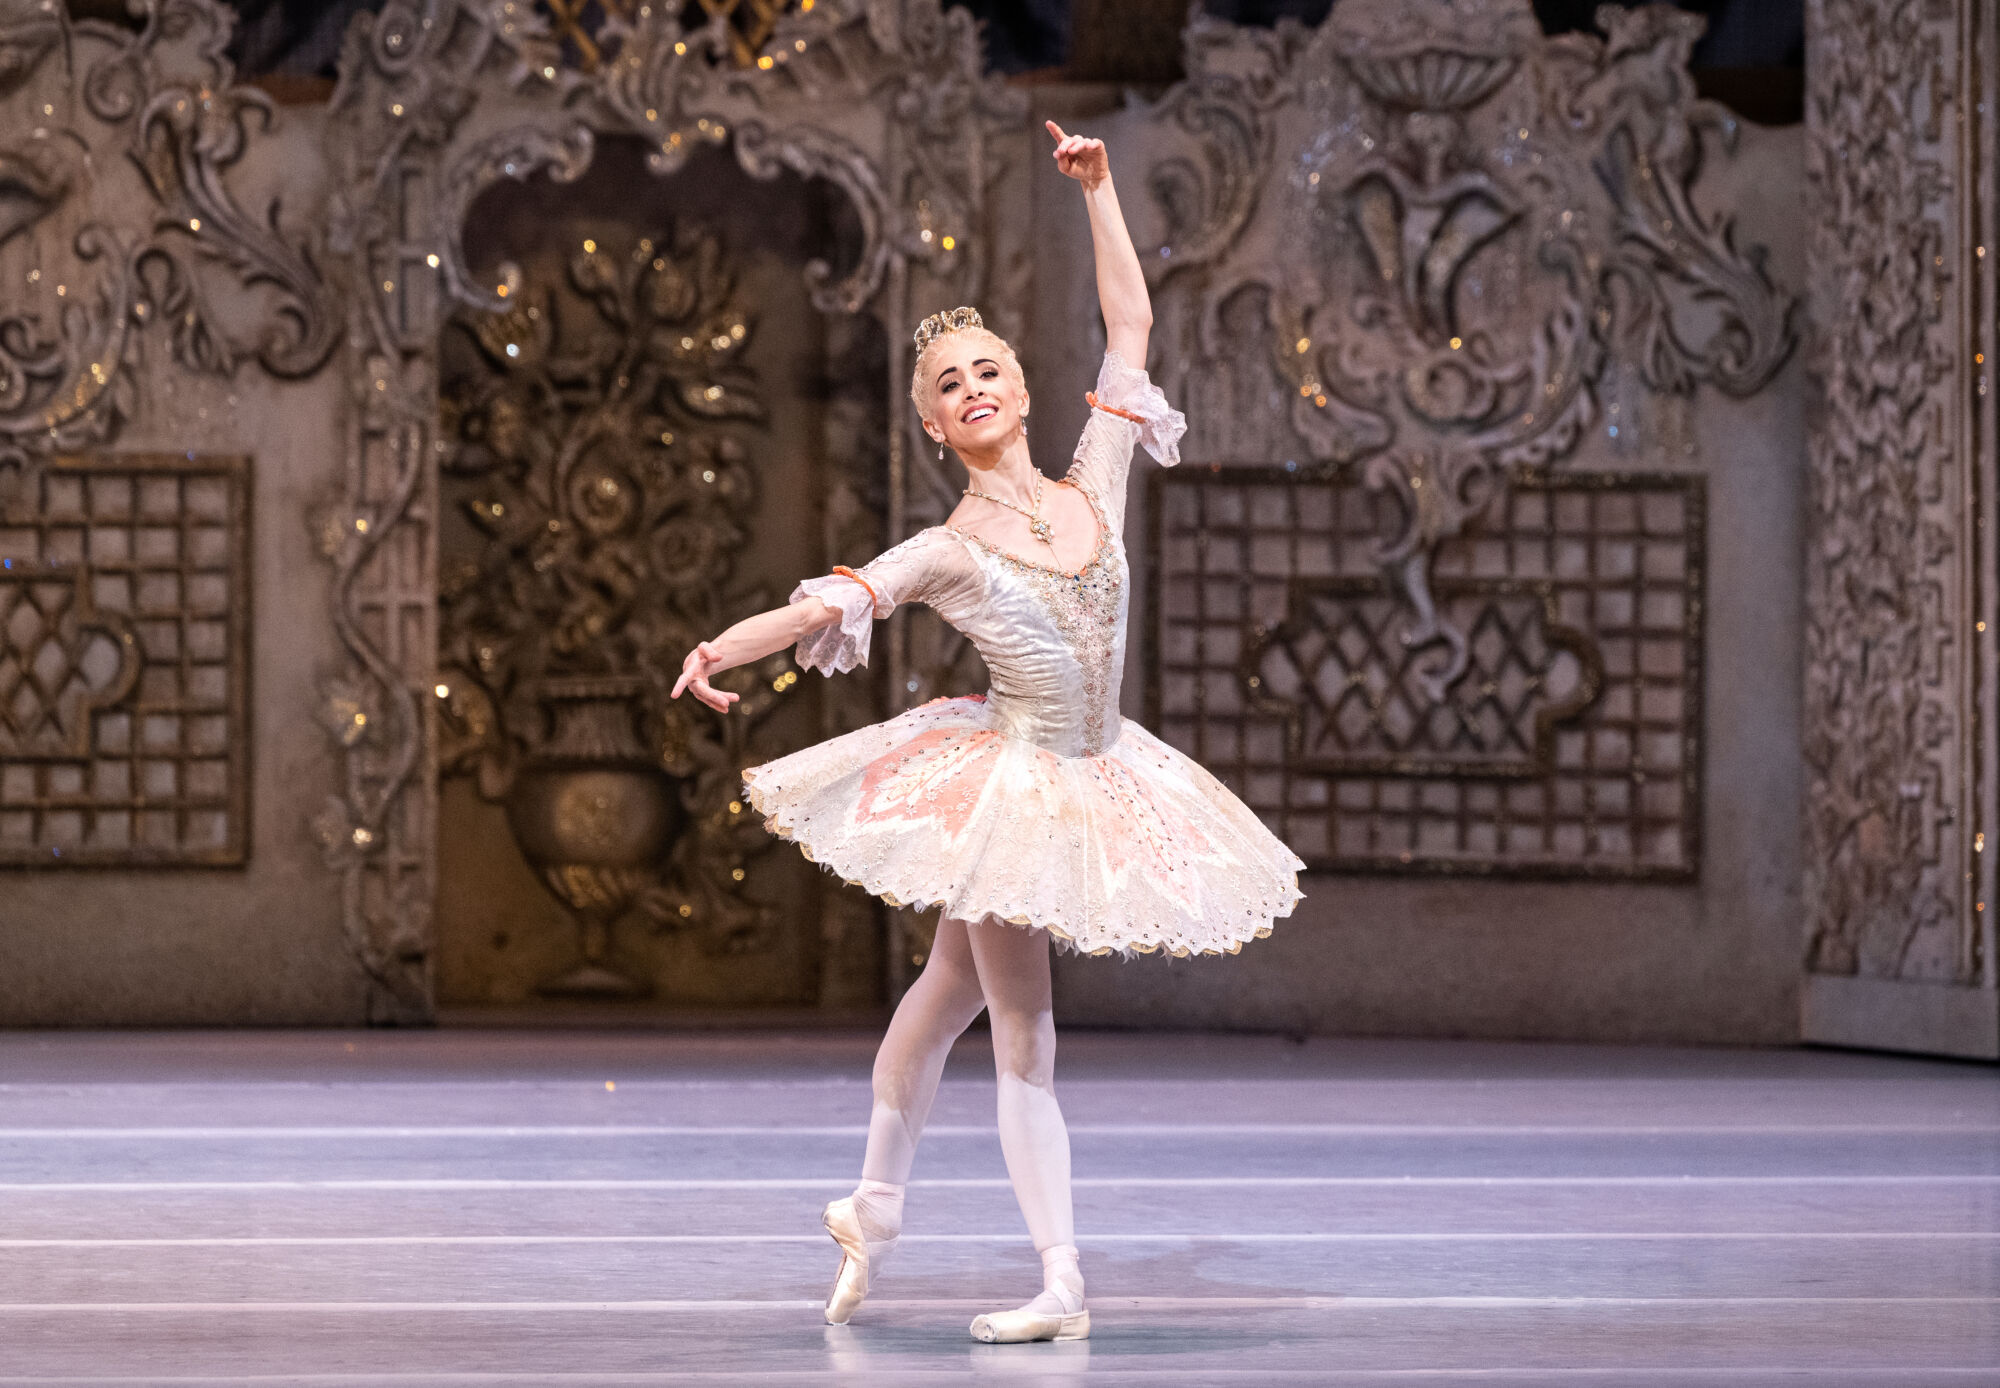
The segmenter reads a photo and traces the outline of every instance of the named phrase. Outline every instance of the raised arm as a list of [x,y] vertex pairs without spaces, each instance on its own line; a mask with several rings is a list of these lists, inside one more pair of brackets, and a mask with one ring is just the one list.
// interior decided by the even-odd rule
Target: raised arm
[[1148,341],[1153,319],[1145,279],[1119,204],[1102,140],[1067,134],[1051,119],[1045,126],[1057,143],[1053,154],[1061,172],[1079,182],[1083,188],[1094,245],[1096,278],[1109,349],[1134,368],[1145,369]]

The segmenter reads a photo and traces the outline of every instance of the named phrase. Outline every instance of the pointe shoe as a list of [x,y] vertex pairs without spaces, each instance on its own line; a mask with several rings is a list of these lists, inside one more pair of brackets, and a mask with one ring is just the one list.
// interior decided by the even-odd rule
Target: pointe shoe
[[825,1321],[830,1324],[845,1325],[869,1292],[871,1271],[878,1270],[899,1241],[895,1237],[885,1240],[869,1239],[854,1210],[852,1197],[846,1197],[829,1203],[822,1212],[822,1222],[844,1254],[824,1310]]
[[989,1313],[976,1317],[969,1328],[973,1338],[985,1343],[1015,1343],[1081,1340],[1090,1335],[1090,1317],[1085,1305],[1084,1285],[1078,1265],[1078,1250],[1072,1245],[1057,1245],[1042,1251],[1045,1284],[1043,1292],[1026,1305],[1011,1311]]
[[969,1329],[973,1339],[986,1343],[1023,1343],[1039,1341],[1064,1341],[1086,1339],[1090,1333],[1090,1317],[1087,1309],[1073,1313],[1053,1312],[1046,1313],[1025,1307],[1015,1310],[982,1314],[974,1319]]

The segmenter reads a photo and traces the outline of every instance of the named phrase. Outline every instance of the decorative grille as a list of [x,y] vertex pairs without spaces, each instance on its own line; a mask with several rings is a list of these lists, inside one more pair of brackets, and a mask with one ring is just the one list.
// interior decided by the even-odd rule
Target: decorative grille
[[1488,521],[1439,552],[1432,585],[1440,608],[1467,637],[1468,670],[1439,695],[1432,678],[1438,652],[1402,645],[1413,614],[1375,562],[1394,503],[1358,482],[1303,478],[1273,467],[1216,468],[1160,475],[1153,493],[1151,617],[1147,666],[1148,718],[1166,740],[1209,766],[1315,868],[1681,878],[1698,871],[1703,482],[1695,476],[1567,473],[1557,479],[1518,475]]
[[15,494],[0,503],[0,867],[226,865],[244,862],[247,839],[248,763],[246,708],[248,477],[246,460],[189,454],[57,459],[23,478]]

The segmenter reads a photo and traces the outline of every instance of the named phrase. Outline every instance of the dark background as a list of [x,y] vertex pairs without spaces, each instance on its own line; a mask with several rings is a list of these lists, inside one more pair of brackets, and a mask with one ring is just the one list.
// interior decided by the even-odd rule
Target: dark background
[[[1064,79],[1122,81],[1144,86],[1168,83],[1180,77],[1179,33],[1188,10],[1188,0],[946,0],[968,9],[982,20],[989,69],[1028,80]],[[1693,59],[1703,89],[1756,119],[1777,123],[1797,119],[1802,92],[1804,0],[1676,0],[1677,7],[1705,15],[1710,27]],[[333,75],[343,32],[353,12],[378,8],[382,0],[233,0],[241,20],[233,48],[240,72],[248,78],[301,80],[302,95]],[[1324,18],[1333,0],[1195,0],[1207,13],[1242,25],[1270,25],[1287,16],[1314,25]],[[1534,9],[1549,32],[1591,28],[1600,0],[1533,0]],[[71,0],[73,13],[123,21],[124,0]]]

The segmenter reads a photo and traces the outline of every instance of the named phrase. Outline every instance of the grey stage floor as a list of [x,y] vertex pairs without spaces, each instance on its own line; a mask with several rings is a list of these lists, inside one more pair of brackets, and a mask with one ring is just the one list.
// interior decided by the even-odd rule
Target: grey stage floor
[[825,1328],[817,1310],[838,1259],[815,1223],[819,1205],[850,1187],[861,1150],[872,1036],[444,1033],[0,1034],[0,1383],[503,1384],[1114,1384],[1849,1385],[2000,1384],[2000,1074],[1988,1067],[1839,1054],[1089,1035],[1065,1037],[1060,1090],[1073,1125],[1079,1222],[1097,1334],[1071,1345],[979,1346],[965,1336],[972,1314],[1028,1296],[1039,1271],[1007,1186],[991,1122],[992,1082],[981,1037],[960,1044],[921,1156],[902,1253],[851,1327]]

